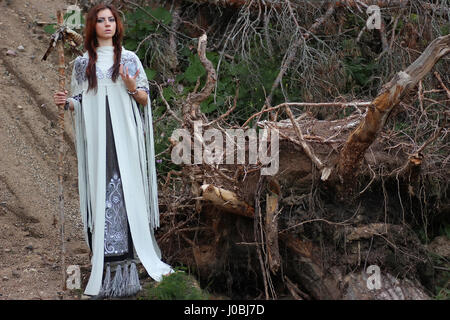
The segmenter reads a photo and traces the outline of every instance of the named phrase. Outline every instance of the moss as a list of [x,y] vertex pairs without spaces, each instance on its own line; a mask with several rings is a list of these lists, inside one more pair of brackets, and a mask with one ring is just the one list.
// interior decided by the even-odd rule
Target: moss
[[144,295],[139,299],[146,300],[206,300],[209,298],[209,294],[201,289],[194,277],[182,271],[177,271],[167,276],[164,276],[162,280],[158,283],[152,283],[145,287],[144,288]]

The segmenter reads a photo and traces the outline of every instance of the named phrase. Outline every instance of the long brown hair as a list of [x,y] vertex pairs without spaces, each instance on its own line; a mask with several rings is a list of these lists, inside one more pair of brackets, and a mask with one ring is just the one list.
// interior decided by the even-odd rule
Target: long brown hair
[[124,33],[124,27],[117,9],[112,5],[100,3],[90,9],[86,18],[84,49],[88,51],[89,57],[89,61],[86,70],[86,75],[89,85],[87,90],[94,89],[97,91],[97,83],[96,68],[97,54],[96,49],[99,45],[98,43],[96,31],[97,15],[99,11],[106,9],[111,10],[116,22],[116,30],[113,37],[114,55],[114,61],[112,77],[114,83],[119,76],[119,72],[121,57],[122,42]]

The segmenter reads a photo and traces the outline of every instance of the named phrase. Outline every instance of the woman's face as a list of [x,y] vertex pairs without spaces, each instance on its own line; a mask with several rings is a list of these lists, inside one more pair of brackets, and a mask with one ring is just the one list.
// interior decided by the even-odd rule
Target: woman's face
[[96,30],[96,34],[99,39],[99,40],[103,40],[112,39],[116,31],[116,22],[114,17],[110,9],[104,9],[100,11],[99,11],[97,15]]

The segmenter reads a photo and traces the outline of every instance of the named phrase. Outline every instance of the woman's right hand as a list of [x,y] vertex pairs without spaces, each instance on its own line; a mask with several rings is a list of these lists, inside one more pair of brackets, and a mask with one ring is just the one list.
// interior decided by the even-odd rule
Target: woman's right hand
[[53,97],[54,99],[54,103],[59,106],[65,104],[67,99],[67,95],[68,91],[66,89],[63,93],[63,91],[56,92]]

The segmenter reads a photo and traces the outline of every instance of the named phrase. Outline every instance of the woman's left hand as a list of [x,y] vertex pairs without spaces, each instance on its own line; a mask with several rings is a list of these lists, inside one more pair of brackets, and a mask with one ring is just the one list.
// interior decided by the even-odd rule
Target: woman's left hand
[[128,66],[125,71],[123,68],[123,64],[121,64],[119,70],[119,72],[128,90],[133,92],[134,91],[136,90],[136,79],[138,75],[140,70],[138,69],[134,76],[131,77],[128,73]]

